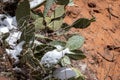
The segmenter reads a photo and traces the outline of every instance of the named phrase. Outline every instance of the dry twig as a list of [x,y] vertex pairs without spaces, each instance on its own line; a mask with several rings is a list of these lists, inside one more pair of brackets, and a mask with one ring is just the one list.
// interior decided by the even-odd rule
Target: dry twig
[[107,10],[109,13],[109,20],[110,18],[110,21],[112,16],[116,18],[120,18],[118,16],[112,13],[112,9],[110,4],[107,9]]
[[110,61],[110,59],[108,59],[98,52],[96,53],[99,55],[104,59],[109,62],[114,62],[115,60],[113,55],[113,57]]

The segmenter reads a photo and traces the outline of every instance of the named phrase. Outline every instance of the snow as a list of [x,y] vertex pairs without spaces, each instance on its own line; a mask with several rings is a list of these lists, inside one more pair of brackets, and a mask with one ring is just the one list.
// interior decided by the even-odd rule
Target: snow
[[53,77],[55,77],[57,79],[63,80],[67,80],[67,79],[75,77],[77,74],[75,73],[76,72],[71,69],[73,68],[69,68],[64,67],[56,69],[53,73]]
[[8,27],[0,27],[0,32],[4,34],[9,32],[9,31]]
[[13,49],[6,49],[7,54],[12,56],[10,57],[15,59],[15,62],[19,61],[18,57],[16,56],[19,56],[22,50],[22,46],[24,45],[25,41],[20,42],[17,46],[14,46],[16,47],[12,50]]
[[30,2],[30,7],[31,9],[36,7],[44,2],[46,0],[33,0],[31,1]]
[[60,51],[56,49],[55,49],[51,51],[49,51],[46,53],[45,54],[41,59],[41,63],[46,67],[48,67],[48,68],[53,66],[59,62],[62,57],[64,57],[65,54],[71,53],[68,48],[65,49]]
[[12,19],[12,25],[17,27],[14,28],[18,27],[17,26],[17,22],[16,17],[15,15]]
[[17,24],[16,17],[12,17],[8,15],[2,14],[0,14],[0,33],[3,33],[0,35],[2,36],[2,34],[8,33],[10,34],[8,38],[7,37],[6,41],[10,46],[12,49],[6,49],[7,54],[10,55],[11,55],[11,57],[15,59],[15,63],[16,62],[18,61],[18,57],[16,56],[20,55],[21,51],[22,51],[22,47],[25,42],[26,41],[23,41],[18,44],[17,45],[17,40],[20,39],[22,32],[18,31],[17,28]]
[[16,67],[12,69],[15,71],[21,72],[22,71],[20,67],[19,69],[16,65]]
[[63,48],[61,45],[55,45],[56,49],[60,51],[63,50],[64,46]]
[[16,32],[11,32],[10,35],[6,40],[12,48],[13,47],[15,46],[18,39],[20,39],[22,32],[18,31],[14,31]]
[[[16,26],[13,26],[17,24],[18,23],[14,20],[17,18],[9,16],[4,14],[0,14],[0,27],[8,27],[9,30],[16,29]],[[13,24],[12,25],[12,23],[13,23]]]
[[36,40],[35,39],[34,44],[38,45],[42,45],[42,43]]

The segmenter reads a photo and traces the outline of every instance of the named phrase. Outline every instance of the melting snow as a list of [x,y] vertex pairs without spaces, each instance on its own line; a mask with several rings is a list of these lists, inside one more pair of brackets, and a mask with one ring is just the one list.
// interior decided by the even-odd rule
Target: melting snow
[[49,68],[50,67],[51,67],[59,62],[60,59],[66,54],[71,53],[68,48],[65,49],[60,51],[56,49],[51,51],[49,51],[46,53],[44,53],[46,54],[42,57],[41,62],[44,66]]
[[6,49],[7,54],[10,55],[12,55],[10,56],[16,60],[15,62],[19,61],[18,57],[16,56],[19,56],[22,50],[22,46],[24,45],[25,41],[20,42],[17,46],[14,46],[16,47],[12,50],[13,49]]
[[20,55],[21,50],[22,52],[22,47],[25,42],[26,41],[23,41],[18,44],[17,45],[17,40],[20,39],[22,32],[21,32],[17,30],[17,26],[16,17],[12,17],[4,14],[0,14],[0,33],[5,34],[6,33],[10,33],[10,34],[8,38],[6,40],[10,46],[10,47],[14,49],[6,49],[7,54],[11,55],[11,57],[15,59],[17,61],[18,61],[18,57],[16,56]]

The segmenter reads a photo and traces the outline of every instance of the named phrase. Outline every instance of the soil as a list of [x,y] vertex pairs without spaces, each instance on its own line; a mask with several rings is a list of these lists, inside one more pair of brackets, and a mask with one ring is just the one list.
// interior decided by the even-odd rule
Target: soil
[[[80,69],[81,71],[81,66],[78,64],[87,64],[87,68],[84,72],[84,73],[87,77],[87,80],[120,80],[120,62],[119,64],[120,58],[120,36],[119,38],[120,32],[120,0],[74,0],[76,5],[73,7],[66,7],[67,12],[71,13],[65,17],[65,22],[69,23],[67,24],[72,24],[76,19],[81,18],[91,18],[94,16],[96,19],[96,21],[91,24],[88,28],[82,29],[78,29],[72,28],[70,32],[73,33],[78,33],[86,38],[85,43],[81,49],[82,49],[87,57],[85,60],[74,62],[73,60],[74,65]],[[4,77],[0,77],[0,80],[8,80]],[[1,52],[0,54],[1,56]]]
[[[88,58],[82,62],[86,63],[90,70],[96,77],[96,79],[91,78],[93,79],[88,78],[88,80],[120,80],[120,62],[119,64],[120,58],[120,36],[119,38],[120,32],[120,1],[118,0],[75,0],[76,7],[69,7],[66,9],[72,13],[66,17],[65,21],[70,24],[77,19],[83,17],[87,18],[91,18],[93,15],[96,19],[96,21],[91,24],[88,28],[82,29],[74,29],[74,28],[70,31],[73,33],[78,33],[84,36],[86,39],[84,46],[83,45],[82,49]],[[79,64],[80,63],[79,61],[75,64]],[[77,67],[81,67],[79,66],[77,65]],[[89,77],[90,73],[89,75],[86,77]]]

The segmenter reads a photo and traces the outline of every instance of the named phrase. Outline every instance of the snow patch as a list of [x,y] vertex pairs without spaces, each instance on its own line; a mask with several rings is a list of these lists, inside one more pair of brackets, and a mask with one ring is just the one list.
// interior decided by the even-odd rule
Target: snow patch
[[30,2],[30,7],[31,9],[36,7],[44,2],[46,0],[33,0],[31,1]]
[[16,47],[12,50],[13,49],[6,49],[7,54],[10,55],[11,55],[11,57],[15,59],[15,62],[19,61],[18,57],[20,54],[22,50],[22,46],[24,45],[25,41],[20,42],[17,46],[14,46]]
[[63,80],[67,80],[67,79],[75,77],[77,74],[74,72],[76,71],[74,71],[70,68],[62,67],[64,68],[59,68],[54,71],[53,73],[53,77],[55,77],[57,79]]
[[55,49],[51,51],[49,51],[46,53],[45,54],[41,59],[41,62],[44,66],[49,68],[50,67],[51,67],[59,62],[61,58],[65,56],[65,54],[71,53],[69,49],[67,48],[61,51],[57,51],[59,50]]
[[15,46],[18,39],[20,39],[22,32],[18,31],[14,31],[16,32],[11,32],[10,35],[6,40],[12,48],[13,47]]
[[0,14],[0,33],[3,33],[0,35],[2,36],[2,34],[8,33],[10,34],[8,38],[7,37],[6,41],[10,46],[12,49],[6,49],[7,54],[10,55],[11,55],[11,57],[15,59],[15,63],[16,62],[19,60],[17,56],[19,56],[22,50],[22,46],[24,45],[25,41],[23,41],[18,44],[17,45],[17,40],[20,39],[22,32],[18,31],[17,28],[17,24],[16,17],[12,17],[8,15],[2,14]]

